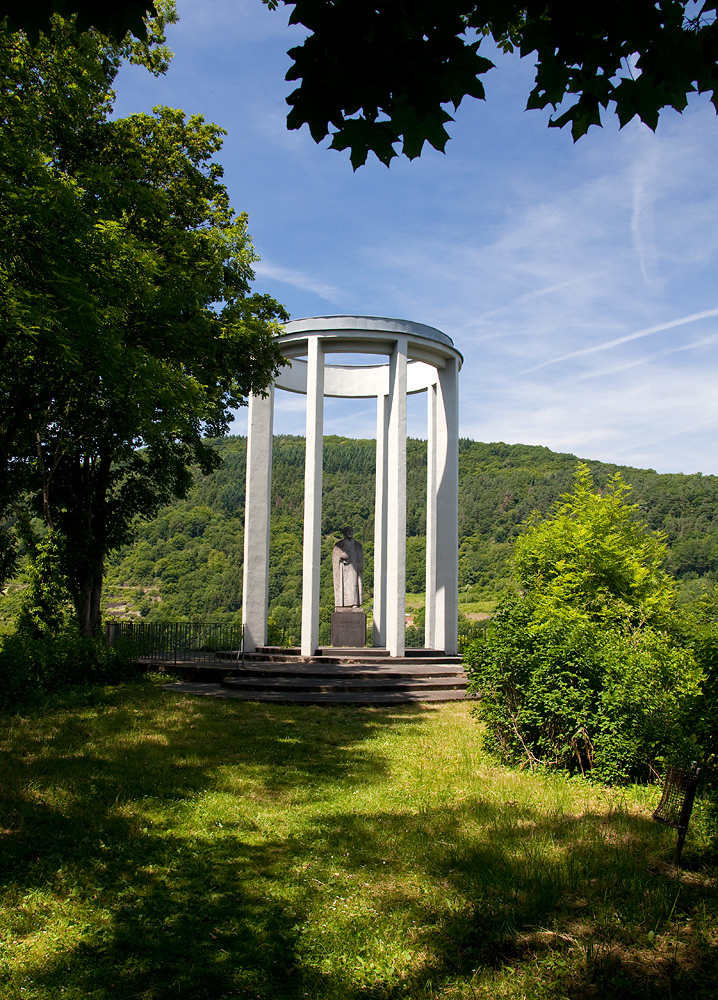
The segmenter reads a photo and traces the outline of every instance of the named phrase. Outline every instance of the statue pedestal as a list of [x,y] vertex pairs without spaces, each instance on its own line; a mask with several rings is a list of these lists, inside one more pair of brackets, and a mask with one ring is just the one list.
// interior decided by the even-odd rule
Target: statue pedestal
[[366,643],[366,614],[361,608],[355,609],[342,609],[334,611],[331,618],[331,641],[332,647],[364,647]]

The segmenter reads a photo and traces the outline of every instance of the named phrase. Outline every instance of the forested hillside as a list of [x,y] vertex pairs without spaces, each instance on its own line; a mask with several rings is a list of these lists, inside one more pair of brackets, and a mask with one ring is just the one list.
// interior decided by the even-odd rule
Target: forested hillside
[[[151,619],[238,617],[241,605],[246,439],[234,437],[214,442],[224,461],[209,477],[195,473],[195,482],[187,498],[164,509],[156,518],[138,526],[136,542],[116,552],[109,563],[106,599],[112,612],[140,614]],[[493,599],[509,582],[511,548],[519,527],[533,511],[547,512],[556,498],[571,488],[578,458],[537,446],[486,444],[463,439],[460,443],[459,568],[462,606]],[[718,476],[659,475],[654,472],[587,461],[599,488],[617,469],[634,488],[633,497],[650,527],[665,532],[670,543],[668,569],[678,580],[683,600],[718,580]],[[322,603],[327,614],[333,602],[329,553],[343,525],[351,525],[365,549],[365,598],[370,601],[373,564],[374,469],[375,442],[327,436],[324,443],[323,548]],[[301,596],[301,554],[304,454],[304,438],[280,435],[274,444],[270,602],[272,616],[282,627],[296,621]],[[418,593],[424,590],[426,443],[408,440],[407,590]],[[14,602],[4,599],[6,617]]]
[[[108,594],[118,605],[123,595],[117,585],[148,590],[136,609],[153,617],[197,617],[238,612],[241,595],[246,439],[228,438],[215,442],[224,462],[212,476],[197,476],[188,498],[167,508],[153,521],[140,526],[136,543],[117,552],[110,568]],[[492,598],[508,583],[512,542],[521,523],[535,510],[546,513],[556,498],[571,487],[578,458],[536,446],[485,444],[463,439],[460,443],[460,494],[459,498],[460,588],[464,602]],[[695,475],[659,475],[655,472],[587,462],[599,487],[618,469],[634,489],[634,499],[651,528],[665,531],[670,545],[668,570],[680,581],[684,594],[718,578],[718,477]],[[373,560],[374,472],[375,446],[373,441],[326,437],[324,447],[323,529],[325,536],[321,603],[332,605],[329,552],[342,525],[350,524],[365,547],[367,595],[371,595]],[[274,439],[270,605],[277,620],[290,615],[300,602],[304,451],[304,438],[283,436]],[[408,440],[408,591],[421,592],[424,586],[426,443]]]

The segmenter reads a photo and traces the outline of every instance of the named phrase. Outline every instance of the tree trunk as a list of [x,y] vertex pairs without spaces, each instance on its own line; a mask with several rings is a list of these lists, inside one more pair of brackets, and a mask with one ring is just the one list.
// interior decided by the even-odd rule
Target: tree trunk
[[87,636],[97,635],[101,616],[101,603],[106,546],[107,493],[112,459],[100,448],[97,455],[84,454],[80,461],[74,495],[75,520],[72,526],[67,525],[68,543],[75,546],[68,561],[71,571],[69,575],[73,582],[73,593],[80,631]]
[[54,528],[49,496],[51,474],[47,471],[44,460],[42,446],[42,440],[39,431],[35,431],[36,443],[37,467],[41,475],[42,489],[43,518],[48,529],[52,531]]
[[97,634],[101,615],[101,602],[103,579],[103,571],[100,569],[94,572],[90,572],[82,582],[80,596],[80,627],[83,634],[91,637]]

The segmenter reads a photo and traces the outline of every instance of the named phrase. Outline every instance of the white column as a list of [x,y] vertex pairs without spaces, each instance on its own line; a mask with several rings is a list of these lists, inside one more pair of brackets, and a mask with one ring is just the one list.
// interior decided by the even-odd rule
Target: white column
[[390,362],[390,381],[387,460],[387,592],[386,645],[391,656],[403,656],[405,649],[406,548],[406,420],[407,363],[408,343],[406,337],[398,337]]
[[302,656],[313,656],[318,646],[321,542],[323,439],[324,365],[324,355],[319,337],[311,335],[308,339],[305,472],[304,511],[302,609],[301,650]]
[[439,369],[437,408],[437,537],[436,592],[436,648],[443,648],[447,654],[456,654],[458,642],[458,445],[459,423],[458,386],[458,358],[447,359],[445,369]]
[[387,530],[387,455],[388,417],[389,409],[387,396],[380,394],[377,398],[377,426],[376,459],[374,552],[373,633],[373,646],[384,647],[386,644],[386,615],[387,585],[386,562]]
[[242,620],[245,627],[245,649],[252,652],[259,646],[266,644],[268,602],[268,589],[273,423],[273,387],[269,387],[266,396],[250,395],[249,402],[247,444],[242,613]]
[[429,385],[427,392],[427,500],[426,523],[426,565],[425,588],[426,595],[425,610],[425,646],[430,649],[436,648],[436,573],[437,547],[437,458],[436,454],[437,434],[437,385]]

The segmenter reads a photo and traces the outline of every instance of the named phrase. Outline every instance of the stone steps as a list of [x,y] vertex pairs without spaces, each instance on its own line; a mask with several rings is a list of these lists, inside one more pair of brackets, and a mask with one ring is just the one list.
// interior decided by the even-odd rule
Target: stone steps
[[[302,657],[298,647],[258,647],[256,651],[245,653],[244,662],[285,662],[295,659],[302,662],[323,663],[348,663],[356,661],[365,662],[395,662],[396,658],[390,657],[387,649],[379,647],[319,647],[312,657]],[[406,650],[404,658],[413,662],[428,662],[461,663],[461,658],[457,656],[447,656],[441,651],[419,648]],[[216,653],[217,659],[237,661],[237,650],[223,650]]]
[[375,647],[356,648],[344,647],[338,648],[320,647],[312,657],[302,657],[297,648],[267,647],[260,647],[257,651],[245,654],[244,659],[237,659],[237,651],[217,651],[216,658],[220,661],[243,662],[245,666],[259,663],[263,664],[276,663],[299,663],[345,665],[351,665],[356,663],[390,665],[396,664],[398,660],[415,664],[438,664],[457,665],[461,663],[461,656],[446,655],[441,651],[422,649],[407,650],[403,658],[391,657],[386,649]]
[[326,692],[354,691],[358,692],[389,691],[466,690],[466,678],[457,676],[450,678],[433,677],[417,678],[389,676],[385,677],[364,677],[354,676],[345,678],[331,677],[249,677],[241,675],[223,678],[222,684],[229,688],[239,690],[305,691]]
[[289,657],[282,662],[273,659],[265,661],[245,660],[244,665],[219,659],[213,662],[153,664],[154,668],[181,675],[183,680],[164,686],[169,690],[228,698],[266,702],[371,705],[451,701],[465,699],[466,677],[459,657],[448,657],[438,654],[433,656],[394,658],[380,655],[343,657],[319,655],[312,658]]
[[464,700],[466,696],[463,690],[446,689],[442,690],[380,691],[363,692],[337,691],[322,692],[318,691],[284,691],[256,690],[248,691],[238,690],[219,683],[198,683],[178,682],[164,685],[165,689],[189,694],[267,703],[322,705],[326,704],[368,706],[395,705],[413,703],[440,703],[452,701]]
[[409,680],[413,678],[428,678],[435,677],[449,679],[456,677],[464,677],[464,670],[460,664],[450,665],[440,663],[409,665],[394,660],[391,664],[382,665],[355,663],[346,665],[330,663],[296,663],[246,664],[230,671],[226,676],[267,677],[289,677],[327,679],[339,681],[346,678],[387,679],[396,681]]
[[220,683],[234,669],[225,661],[186,661],[162,660],[139,658],[137,662],[144,670],[160,673],[177,675],[181,677],[183,682],[200,683]]

